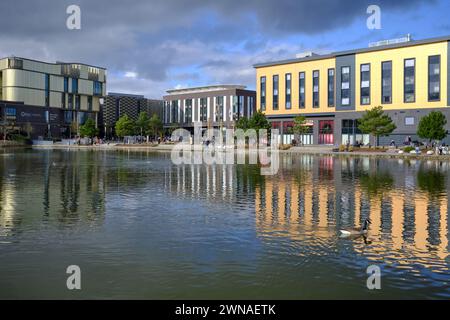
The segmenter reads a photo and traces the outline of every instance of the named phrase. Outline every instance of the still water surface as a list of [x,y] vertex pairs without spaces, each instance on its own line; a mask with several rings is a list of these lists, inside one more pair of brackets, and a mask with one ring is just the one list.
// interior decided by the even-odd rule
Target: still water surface
[[[112,298],[165,299],[266,298],[275,299],[340,298],[450,298],[449,215],[450,163],[362,158],[335,158],[327,156],[282,155],[280,172],[276,176],[262,177],[259,168],[251,165],[179,166],[172,165],[169,153],[112,151],[19,150],[0,152],[0,298]],[[359,227],[368,216],[372,221],[367,241],[339,238],[339,229]],[[69,291],[66,287],[66,267],[79,264],[82,271],[82,291]],[[382,270],[382,290],[371,291],[366,288],[366,267],[377,264]]]

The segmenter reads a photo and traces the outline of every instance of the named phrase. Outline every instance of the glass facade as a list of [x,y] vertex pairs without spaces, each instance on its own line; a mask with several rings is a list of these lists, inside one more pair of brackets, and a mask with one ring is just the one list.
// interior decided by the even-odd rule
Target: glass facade
[[328,107],[334,107],[335,103],[335,70],[333,69],[329,69],[328,72]]
[[273,78],[273,110],[278,110],[279,108],[279,77],[278,75],[274,75]]
[[358,125],[358,120],[354,119],[346,119],[342,121],[342,127],[341,132],[342,136],[341,137],[343,145],[353,145],[357,144],[368,145],[370,141],[370,137],[368,134],[364,134],[359,130]]
[[305,72],[300,72],[299,75],[299,108],[305,108]]
[[440,99],[440,74],[441,76],[440,67],[441,69],[440,64],[441,64],[440,59],[441,61],[440,56],[430,56],[428,59],[428,100],[431,101],[439,101]]
[[392,61],[387,61],[382,63],[382,103],[384,104],[388,104],[392,103]]
[[260,107],[261,111],[265,111],[266,109],[266,78],[264,75],[260,80]]
[[415,102],[415,59],[406,59],[404,62],[404,102],[407,103],[411,103]]
[[49,107],[50,101],[50,76],[49,74],[45,74],[45,106]]
[[205,122],[203,121],[207,121],[207,98],[201,98],[200,101],[200,121]]
[[346,106],[350,105],[350,98],[351,94],[350,89],[350,68],[349,66],[345,66],[341,68],[341,105]]
[[362,64],[361,67],[361,71],[360,78],[361,76],[361,81],[360,85],[361,85],[360,91],[361,97],[361,105],[369,105],[371,100],[370,97],[370,88],[371,90],[370,81],[370,64]]
[[192,121],[192,104],[193,100],[192,99],[189,99],[185,100],[185,123],[191,123]]
[[313,108],[318,108],[320,103],[319,100],[319,71],[317,70],[315,71],[313,71]]
[[291,75],[290,73],[285,75],[285,108],[287,109],[291,109]]

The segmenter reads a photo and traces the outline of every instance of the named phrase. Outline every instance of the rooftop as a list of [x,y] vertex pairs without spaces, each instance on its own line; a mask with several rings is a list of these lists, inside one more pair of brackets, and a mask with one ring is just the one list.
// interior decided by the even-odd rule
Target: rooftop
[[360,53],[373,52],[390,49],[400,48],[421,45],[441,42],[450,41],[450,36],[446,36],[433,38],[421,40],[414,40],[406,42],[397,43],[385,45],[376,46],[365,48],[350,50],[335,52],[329,54],[317,55],[310,56],[308,57],[291,59],[276,61],[255,64],[253,68],[258,68],[272,66],[287,64],[310,61],[326,59],[342,56]]
[[182,94],[195,93],[211,91],[217,91],[235,89],[239,89],[243,90],[247,87],[243,85],[210,85],[208,86],[204,86],[187,88],[173,89],[167,90],[167,93],[172,94]]
[[26,58],[15,56],[9,56],[1,58],[0,59],[0,60],[7,59],[13,59],[26,60],[40,63],[54,65],[73,65],[71,64],[78,65],[82,65],[99,69],[106,70],[106,68],[84,63],[78,62],[63,62],[59,61],[53,62],[49,62],[38,60]]

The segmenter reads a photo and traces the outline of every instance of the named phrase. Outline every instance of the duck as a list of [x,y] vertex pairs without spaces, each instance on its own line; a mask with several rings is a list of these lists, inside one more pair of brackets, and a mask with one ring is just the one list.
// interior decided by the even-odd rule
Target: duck
[[367,235],[368,231],[368,228],[371,223],[371,221],[369,218],[365,219],[365,220],[361,229],[344,230],[340,230],[340,233],[341,237],[356,237],[363,236]]

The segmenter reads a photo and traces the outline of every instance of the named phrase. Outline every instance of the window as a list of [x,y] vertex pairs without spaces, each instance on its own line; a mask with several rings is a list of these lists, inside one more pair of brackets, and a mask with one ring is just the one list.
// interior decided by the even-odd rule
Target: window
[[50,76],[49,74],[45,74],[45,106],[49,107],[50,93]]
[[350,66],[346,66],[341,68],[341,105],[346,106],[350,105]]
[[439,101],[440,99],[440,56],[430,56],[428,60],[428,100],[431,101]]
[[92,111],[93,107],[93,103],[92,96],[88,96],[88,111]]
[[238,99],[238,120],[239,118],[244,116],[244,98],[243,96],[239,96]]
[[93,94],[96,95],[102,95],[102,83],[98,81],[94,81],[93,84]]
[[68,97],[68,107],[69,109],[73,109],[73,94],[69,94]]
[[264,76],[260,78],[260,107],[261,111],[265,111],[266,109],[266,77]]
[[13,58],[8,60],[9,68],[19,69],[23,69],[23,60],[19,59]]
[[64,77],[64,92],[68,92],[68,78],[66,77]]
[[361,75],[360,73],[361,81],[361,105],[369,105],[370,103],[370,64],[362,64],[361,67]]
[[16,108],[8,107],[6,108],[5,109],[5,118],[8,120],[15,120],[16,118]]
[[78,93],[78,79],[72,79],[72,93]]
[[384,104],[388,104],[392,103],[392,61],[385,61],[387,62],[382,62],[382,103]]
[[220,122],[223,121],[223,110],[224,98],[223,96],[220,96],[216,97],[216,121]]
[[80,110],[80,97],[81,96],[77,95],[75,97],[75,108],[76,110]]
[[328,107],[334,107],[335,101],[335,70],[333,69],[329,69],[328,72]]
[[305,108],[305,72],[300,72],[299,75],[299,107],[301,108]]
[[66,107],[65,94],[66,93],[61,93],[61,107],[64,109]]
[[173,100],[171,103],[171,119],[171,123],[175,123],[178,122],[178,100]]
[[187,99],[185,102],[185,123],[191,123],[192,121],[192,99]]
[[416,125],[415,124],[415,118],[413,117],[405,117],[405,125],[410,126]]
[[200,121],[207,121],[207,98],[201,98],[200,101]]
[[278,110],[279,108],[278,101],[279,101],[278,97],[279,85],[279,77],[278,75],[274,75],[273,78],[273,110]]
[[313,108],[318,108],[319,106],[319,71],[317,70],[315,71],[313,71]]
[[290,73],[285,75],[285,97],[286,109],[291,109],[291,75]]
[[415,59],[405,59],[404,64],[404,102],[407,103],[411,103],[415,102]]

